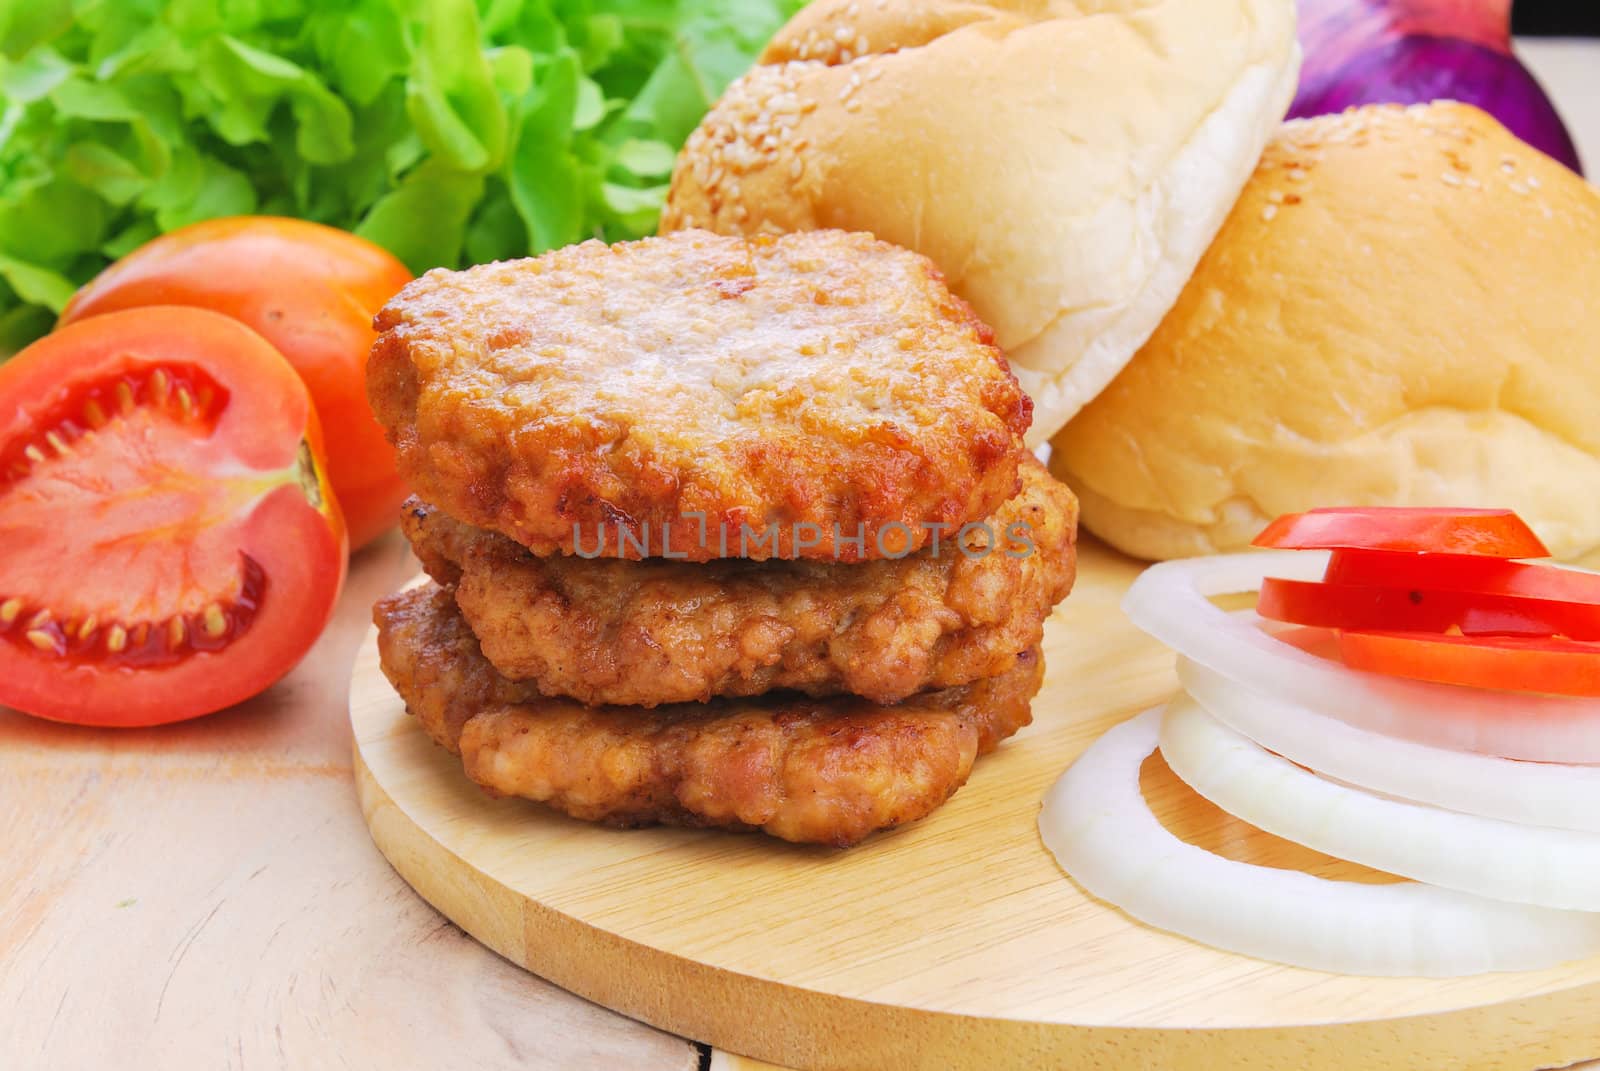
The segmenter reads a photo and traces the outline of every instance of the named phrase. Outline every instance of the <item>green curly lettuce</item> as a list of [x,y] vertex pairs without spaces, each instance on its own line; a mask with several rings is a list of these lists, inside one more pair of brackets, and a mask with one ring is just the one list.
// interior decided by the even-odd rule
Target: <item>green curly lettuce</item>
[[390,249],[415,271],[536,253],[590,237],[621,240],[653,232],[676,151],[710,105],[802,0],[29,0],[0,5],[0,358],[47,330],[74,290],[110,262],[156,235],[205,218],[244,213],[292,215],[350,229]]

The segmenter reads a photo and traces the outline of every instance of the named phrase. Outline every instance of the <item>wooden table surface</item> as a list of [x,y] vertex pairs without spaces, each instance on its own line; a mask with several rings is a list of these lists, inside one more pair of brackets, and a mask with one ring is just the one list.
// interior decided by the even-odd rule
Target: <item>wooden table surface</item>
[[[301,667],[262,697],[217,716],[166,729],[116,733],[50,725],[0,710],[0,806],[5,852],[0,858],[0,1068],[10,1071],[71,1068],[426,1067],[694,1071],[706,1056],[700,1047],[590,1005],[506,963],[462,934],[406,888],[371,844],[353,795],[345,698],[349,665],[375,598],[403,582],[416,568],[396,535],[358,556],[336,620]],[[1562,108],[1590,168],[1600,168],[1600,44],[1523,41],[1521,51]],[[718,1071],[753,1071],[768,1066],[715,1052],[709,1064]]]
[[417,569],[397,534],[358,556],[336,619],[303,664],[270,691],[236,709],[183,725],[140,731],[83,730],[0,711],[0,811],[5,829],[0,867],[0,1067],[8,1071],[107,1068],[219,1069],[311,1067],[694,1071],[702,1058],[698,1047],[585,1002],[496,957],[437,914],[402,882],[371,843],[354,796],[346,696],[349,668],[375,599],[400,584]]

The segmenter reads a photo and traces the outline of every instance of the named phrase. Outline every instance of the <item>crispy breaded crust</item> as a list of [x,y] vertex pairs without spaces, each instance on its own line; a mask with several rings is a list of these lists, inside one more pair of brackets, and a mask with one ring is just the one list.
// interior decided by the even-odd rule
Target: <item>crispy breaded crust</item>
[[567,700],[542,698],[531,685],[511,683],[493,671],[445,590],[428,584],[389,597],[375,607],[383,670],[433,739],[461,757],[466,775],[492,793],[532,798],[578,818],[621,826],[666,824],[763,831],[783,839],[843,846],[930,813],[966,781],[976,758],[1031,721],[1030,701],[1042,681],[1042,661],[1036,648],[1015,656],[1006,674],[966,686],[925,693],[893,707],[851,697],[824,700],[779,696],[653,708],[589,707]]
[[[638,562],[534,556],[504,536],[462,524],[414,498],[402,513],[407,536],[434,580],[456,587],[456,601],[491,664],[508,678],[530,681],[544,694],[566,696],[591,704],[652,705],[793,689],[817,696],[848,693],[890,704],[922,690],[959,685],[1003,672],[1018,653],[1040,644],[1044,619],[1071,588],[1075,574],[1076,499],[1031,456],[1021,464],[1022,490],[985,521],[999,542],[984,557],[968,557],[947,533],[935,554],[931,547],[903,559],[850,564],[798,561]],[[974,529],[966,546],[989,546],[986,534]]]
[[426,273],[382,309],[368,371],[369,401],[398,448],[402,472],[421,496],[469,524],[494,529],[542,554],[595,551],[610,558],[664,553],[699,562],[722,556],[797,557],[850,561],[886,556],[874,536],[887,528],[887,551],[927,542],[924,521],[957,525],[986,516],[1017,490],[1016,464],[1032,409],[985,327],[927,259],[864,235],[832,231],[749,239],[688,232],[610,246],[591,241],[531,259]]

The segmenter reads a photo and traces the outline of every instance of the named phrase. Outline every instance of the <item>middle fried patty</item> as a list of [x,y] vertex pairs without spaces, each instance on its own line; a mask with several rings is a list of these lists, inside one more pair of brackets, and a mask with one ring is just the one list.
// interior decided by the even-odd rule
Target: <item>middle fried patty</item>
[[[986,521],[999,542],[980,558],[972,548],[989,537],[974,529],[964,552],[953,539],[905,558],[861,563],[726,559],[706,563],[539,557],[500,534],[462,524],[413,498],[404,513],[405,531],[432,577],[456,589],[456,600],[488,659],[503,676],[587,703],[647,706],[794,689],[815,696],[849,693],[890,704],[922,690],[955,686],[1003,672],[1019,653],[1040,643],[1043,620],[1073,586],[1077,503],[1070,490],[1029,456],[1020,467],[1021,491]],[[1007,531],[1026,531],[1027,543],[1008,539]]]
[[569,700],[543,698],[530,685],[506,680],[487,663],[445,589],[427,585],[400,592],[375,606],[382,669],[434,741],[460,756],[467,776],[492,793],[536,799],[577,818],[627,827],[657,823],[762,831],[787,840],[847,846],[876,831],[918,819],[939,806],[966,781],[975,760],[1031,721],[1030,702],[1042,681],[1042,660],[1036,648],[1010,656],[1004,674],[965,686],[922,694],[893,707],[851,697],[811,699],[791,694],[655,708],[587,707]]

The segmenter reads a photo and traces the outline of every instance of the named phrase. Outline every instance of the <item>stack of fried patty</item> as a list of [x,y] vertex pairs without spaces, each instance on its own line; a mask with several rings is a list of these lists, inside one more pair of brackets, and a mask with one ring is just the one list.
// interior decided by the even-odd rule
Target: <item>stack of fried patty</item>
[[691,231],[612,247],[594,241],[527,260],[427,273],[382,310],[368,376],[372,406],[398,448],[402,470],[419,496],[406,505],[405,531],[432,580],[378,603],[383,670],[434,741],[461,757],[467,776],[491,792],[540,800],[575,817],[626,826],[658,823],[760,830],[788,840],[846,845],[931,812],[965,782],[976,758],[1025,725],[1043,670],[1038,650],[1044,620],[1073,584],[1076,500],[1021,447],[1031,408],[987,331],[924,258],[864,235],[827,231],[747,239]]

